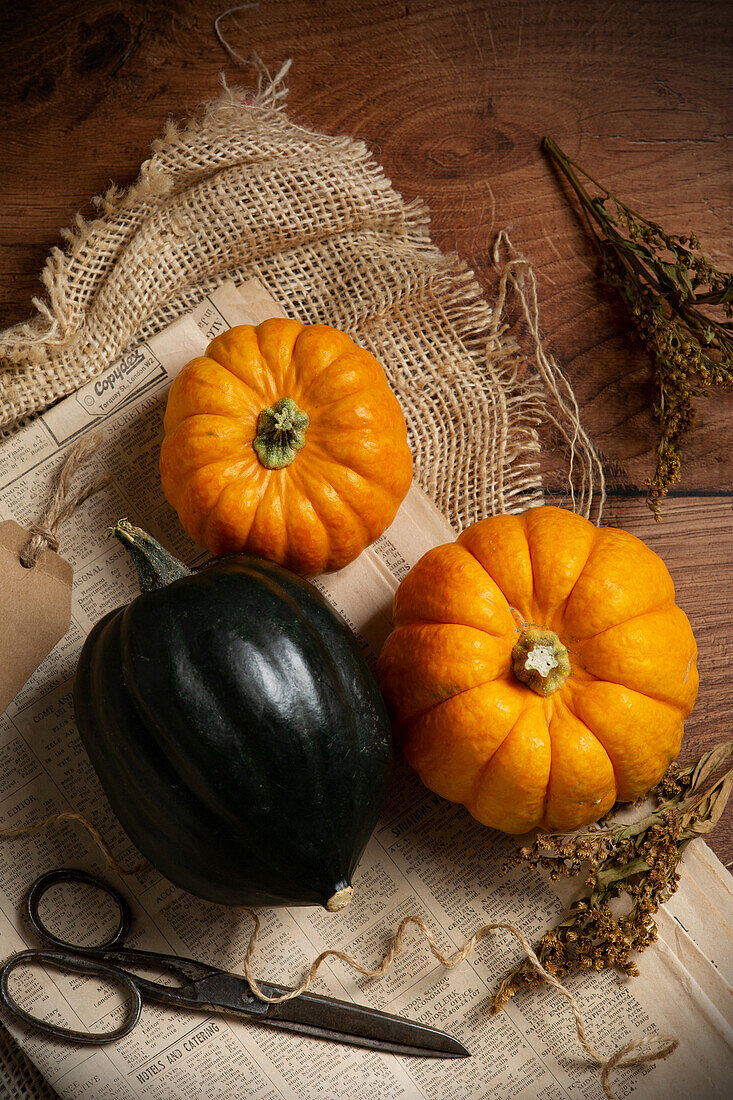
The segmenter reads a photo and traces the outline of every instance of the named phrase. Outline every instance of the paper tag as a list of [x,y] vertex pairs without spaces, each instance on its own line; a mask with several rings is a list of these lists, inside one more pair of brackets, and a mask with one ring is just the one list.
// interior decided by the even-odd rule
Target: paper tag
[[71,565],[52,550],[43,550],[35,567],[27,568],[21,564],[19,555],[29,538],[29,532],[14,520],[0,521],[0,712],[1,714],[59,640],[64,637],[70,625],[73,572]]

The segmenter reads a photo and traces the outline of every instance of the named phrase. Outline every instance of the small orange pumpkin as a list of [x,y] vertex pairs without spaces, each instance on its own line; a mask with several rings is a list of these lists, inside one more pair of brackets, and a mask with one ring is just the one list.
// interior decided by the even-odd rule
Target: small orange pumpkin
[[662,560],[635,536],[614,528],[598,528],[570,511],[542,506],[518,516],[501,516],[478,522],[463,532],[456,542],[429,550],[401,583],[394,602],[394,628],[380,655],[377,673],[406,757],[428,787],[449,800],[463,803],[480,822],[515,835],[537,827],[565,832],[599,819],[617,801],[631,801],[652,788],[679,751],[684,721],[697,696],[696,643],[686,615],[676,606],[673,582]]
[[160,465],[163,490],[192,539],[215,554],[249,551],[277,562],[304,576],[334,570],[349,563],[390,524],[411,483],[412,461],[403,414],[376,359],[344,333],[324,325],[305,326],[293,320],[274,318],[260,324],[235,326],[212,341],[205,354],[186,365],[172,385],[166,409]]

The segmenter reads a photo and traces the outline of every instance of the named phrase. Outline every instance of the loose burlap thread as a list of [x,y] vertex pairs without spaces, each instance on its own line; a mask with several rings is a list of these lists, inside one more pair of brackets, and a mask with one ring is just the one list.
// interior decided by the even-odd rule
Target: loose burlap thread
[[[472,272],[455,256],[445,256],[429,241],[427,208],[420,202],[405,203],[362,142],[311,132],[284,114],[286,64],[273,81],[261,70],[256,94],[224,86],[221,96],[180,127],[170,121],[134,185],[124,192],[115,186],[93,200],[97,214],[63,233],[67,248],[53,250],[41,275],[47,297],[34,300],[36,315],[0,334],[0,432],[7,434],[102,371],[129,348],[169,324],[227,278],[259,277],[290,314],[306,323],[324,322],[345,330],[379,358],[405,412],[418,481],[457,530],[492,513],[515,512],[542,503],[538,426],[550,422],[567,445],[569,493],[577,512],[598,519],[603,501],[602,469],[583,428],[571,387],[541,343],[535,274],[502,233],[493,256],[499,270],[499,298],[489,306]],[[604,1092],[613,1098],[608,1076],[615,1065],[637,1065],[672,1053],[676,1039],[639,1040],[606,1059],[587,1041],[581,1012],[573,995],[543,968],[523,934],[510,924],[484,925],[453,956],[445,957],[421,917],[409,916],[401,923],[381,964],[373,971],[339,950],[320,954],[290,998],[308,989],[322,963],[334,956],[371,978],[387,973],[411,923],[426,937],[433,955],[446,967],[456,966],[488,933],[503,927],[516,937],[539,972],[568,999],[583,1050],[601,1067]],[[113,870],[130,875],[141,869],[120,867],[98,830],[83,815],[70,811],[0,833],[7,838],[74,820],[85,827]],[[527,367],[504,311],[511,290],[518,302],[532,343],[535,371]],[[266,1001],[250,965],[260,923],[253,912],[254,925],[243,966],[254,993]]]

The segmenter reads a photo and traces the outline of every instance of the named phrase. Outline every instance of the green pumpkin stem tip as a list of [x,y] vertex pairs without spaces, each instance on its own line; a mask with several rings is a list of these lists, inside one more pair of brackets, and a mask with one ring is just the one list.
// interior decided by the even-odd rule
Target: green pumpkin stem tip
[[114,536],[123,544],[133,560],[138,575],[141,592],[149,592],[165,587],[174,581],[190,575],[192,571],[177,559],[148,533],[142,529],[135,526],[126,519],[120,519],[108,532],[108,536]]
[[252,444],[260,462],[265,468],[277,470],[289,466],[294,460],[298,452],[305,444],[305,437],[309,424],[309,418],[290,397],[283,397],[259,414],[256,436]]

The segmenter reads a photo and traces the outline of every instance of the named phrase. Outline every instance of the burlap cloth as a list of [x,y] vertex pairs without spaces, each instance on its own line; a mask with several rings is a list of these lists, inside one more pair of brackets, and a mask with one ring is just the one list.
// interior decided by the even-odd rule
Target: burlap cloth
[[[30,320],[0,333],[0,433],[8,432],[98,374],[131,345],[167,325],[225,278],[259,277],[290,314],[304,322],[324,322],[347,331],[381,360],[406,415],[417,480],[457,530],[487,515],[542,503],[537,426],[546,420],[570,447],[569,481],[577,510],[589,515],[597,470],[594,453],[579,423],[573,392],[539,342],[534,275],[502,234],[495,257],[499,269],[497,302],[488,305],[474,276],[456,256],[444,256],[429,240],[427,208],[420,202],[405,203],[362,142],[308,131],[284,114],[284,69],[274,81],[262,79],[256,94],[230,88],[180,129],[170,121],[132,187],[124,193],[115,187],[93,200],[98,214],[64,233],[66,249],[53,249],[41,276],[47,294]],[[4,1029],[0,1028],[0,1088],[10,1097],[54,1097]],[[501,311],[513,288],[532,343],[531,362],[523,359]]]

